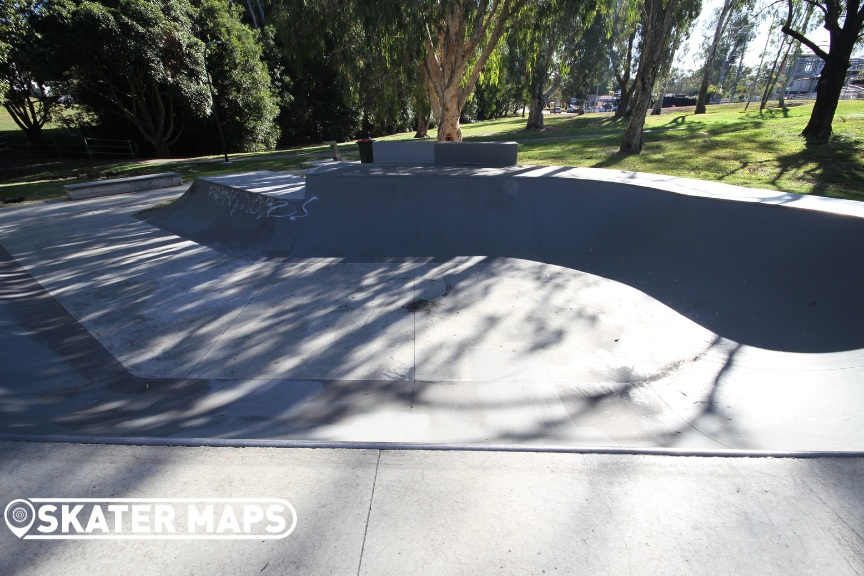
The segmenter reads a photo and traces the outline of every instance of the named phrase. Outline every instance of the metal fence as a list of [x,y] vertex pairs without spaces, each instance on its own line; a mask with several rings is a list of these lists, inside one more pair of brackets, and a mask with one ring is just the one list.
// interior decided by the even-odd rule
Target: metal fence
[[138,156],[137,146],[133,141],[87,138],[41,138],[35,139],[11,138],[0,141],[0,151],[50,155],[65,159],[80,158],[99,158],[128,157],[134,159]]

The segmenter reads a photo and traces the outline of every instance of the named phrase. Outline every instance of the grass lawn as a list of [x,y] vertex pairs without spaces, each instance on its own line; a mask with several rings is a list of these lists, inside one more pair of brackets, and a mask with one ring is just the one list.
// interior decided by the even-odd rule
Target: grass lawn
[[[546,117],[547,129],[541,132],[524,130],[525,120],[518,116],[462,126],[465,140],[519,140],[519,163],[524,164],[595,167],[666,174],[721,182],[764,189],[845,198],[864,201],[864,101],[842,101],[834,121],[834,135],[827,144],[809,145],[798,136],[809,118],[812,102],[783,109],[758,110],[758,104],[745,111],[742,104],[710,106],[707,114],[695,116],[690,109],[666,109],[661,116],[649,116],[646,122],[645,145],[641,155],[625,157],[616,154],[626,123],[612,119],[610,114],[558,115]],[[231,155],[235,163],[225,166],[219,158],[167,161],[46,163],[20,170],[0,168],[0,199],[22,197],[32,200],[63,196],[62,184],[105,178],[170,171],[180,172],[185,181],[206,175],[255,170],[286,170],[298,168],[308,156],[330,150],[326,145],[259,154]],[[4,111],[0,116],[0,138],[11,122]],[[356,145],[345,143],[339,147],[356,158]],[[412,139],[413,132],[379,139],[398,140]]]
[[713,106],[706,115],[668,111],[659,117],[648,117],[643,153],[637,156],[623,157],[617,154],[623,126],[608,130],[613,136],[557,142],[523,143],[520,147],[520,162],[532,164],[559,164],[667,174],[778,191],[864,200],[864,101],[841,102],[833,124],[834,134],[828,144],[810,145],[799,135],[808,120],[812,104],[788,108],[744,112],[741,105]]

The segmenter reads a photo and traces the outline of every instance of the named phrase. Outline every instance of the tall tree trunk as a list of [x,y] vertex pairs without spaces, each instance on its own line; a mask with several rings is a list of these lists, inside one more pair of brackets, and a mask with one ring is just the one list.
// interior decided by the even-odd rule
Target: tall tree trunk
[[759,66],[758,66],[751,85],[747,93],[747,102],[744,109],[746,111],[748,108],[752,98],[753,92],[756,86],[764,61],[765,56],[767,53],[768,46],[770,41],[770,36],[766,39],[766,43],[761,55]]
[[551,54],[543,54],[538,60],[532,73],[532,80],[530,90],[531,100],[528,120],[526,130],[544,130],[544,119],[543,110],[547,101],[546,93],[544,89],[548,76],[548,63],[551,58]]
[[428,138],[428,131],[431,121],[430,115],[427,110],[418,110],[416,116],[416,132],[413,138]]
[[648,73],[641,75],[637,73],[636,81],[637,85],[631,107],[630,120],[627,128],[620,148],[618,153],[625,154],[640,154],[644,144],[643,135],[644,124],[647,113],[651,90],[654,80]]
[[[788,72],[783,76],[783,80],[780,84],[779,92],[778,97],[778,106],[782,109],[786,109],[785,98],[785,94],[788,83]],[[786,59],[784,56],[784,61],[781,67],[786,64]]]
[[250,0],[246,0],[248,10],[251,20],[253,29],[258,29],[258,24],[256,16]]
[[801,135],[808,139],[823,141],[828,139],[832,133],[832,124],[849,65],[849,58],[829,54],[821,73],[817,85],[817,97],[809,120]]
[[696,105],[695,114],[706,114],[707,96],[713,64],[720,40],[730,19],[729,17],[734,9],[738,0],[725,0],[719,16],[708,58],[705,64]]
[[[791,68],[797,60],[801,53],[801,42],[793,39],[791,39],[789,48],[784,58],[784,62],[788,62],[788,66],[786,72],[783,77],[783,81],[780,88],[780,92],[778,102],[779,107],[786,108],[785,99],[785,95],[789,82]],[[808,4],[805,13],[802,25],[802,29],[807,30],[809,26],[809,22],[813,12],[814,8],[813,4]],[[791,61],[787,58],[791,54]],[[794,45],[794,51],[791,50]],[[781,69],[784,67],[781,64]]]
[[665,84],[658,97],[655,101],[650,115],[661,115],[662,111],[662,106],[665,95]]
[[627,91],[622,90],[620,99],[619,100],[618,108],[615,112],[614,117],[617,118],[621,118],[626,117],[630,115],[630,105],[632,94],[632,84],[631,82],[630,87]]
[[681,3],[674,0],[646,0],[644,9],[642,47],[638,69],[634,81],[630,121],[625,131],[619,154],[639,154],[642,149],[644,124],[651,95],[656,79],[675,51],[675,44],[671,39]]
[[[478,5],[457,0],[450,4],[444,18],[435,24],[437,43],[433,40],[432,28],[427,28],[427,35],[424,41],[427,53],[420,63],[421,72],[432,89],[430,96],[438,125],[437,140],[442,141],[462,141],[462,135],[459,120],[463,108],[474,89],[481,73],[509,21],[524,5],[527,0],[506,0],[496,1],[489,7],[484,1]],[[470,34],[466,33],[469,22],[474,16],[478,17]],[[472,14],[471,9],[477,9],[478,13]]]
[[742,49],[738,65],[736,70],[736,74],[735,79],[733,82],[732,90],[730,93],[730,98],[735,98],[735,92],[737,89],[741,74],[743,70],[743,61],[746,51],[746,44]]
[[452,88],[445,91],[444,96],[441,100],[441,115],[439,122],[437,136],[437,141],[449,141],[460,142],[462,139],[462,133],[459,121],[462,107],[459,101],[459,96],[457,90]]
[[531,100],[528,119],[526,127],[527,130],[543,130],[545,126],[543,110],[545,106],[545,102],[542,93],[532,92]]
[[428,93],[425,88],[425,86],[421,84],[414,89],[414,96],[416,116],[416,133],[414,138],[427,138],[431,119],[431,106]]
[[[817,84],[817,97],[807,125],[800,135],[810,140],[826,141],[831,135],[833,120],[850,62],[850,57],[864,29],[864,4],[856,0],[851,0],[846,3],[846,13],[844,14],[839,3],[829,3],[830,10],[823,14],[824,28],[828,30],[830,35],[829,49],[826,53],[820,46],[793,29],[793,4],[789,1],[789,10],[786,24],[781,29],[783,33],[800,42],[809,48],[825,62]],[[838,23],[841,16],[845,19],[842,26]]]
[[[632,51],[636,35],[635,29],[632,34],[628,37],[628,43],[626,52],[623,58],[624,62],[620,63],[615,62],[614,54],[614,50],[610,50],[610,57],[613,61],[613,67],[618,85],[621,95],[617,109],[614,114],[614,118],[621,118],[627,115],[627,110],[632,92],[631,73]],[[619,65],[621,66],[621,72],[618,71]]]
[[786,46],[785,37],[779,48],[776,56],[768,75],[766,84],[760,103],[760,111],[764,109],[767,105],[771,90],[773,90],[778,74],[779,76],[778,64]]

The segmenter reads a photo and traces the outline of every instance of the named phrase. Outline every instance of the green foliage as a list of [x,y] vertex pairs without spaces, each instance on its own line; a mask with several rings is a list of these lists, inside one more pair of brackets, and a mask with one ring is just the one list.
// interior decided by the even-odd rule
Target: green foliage
[[363,30],[353,9],[354,2],[344,3],[333,0],[274,0],[268,19],[270,43],[268,54],[271,69],[277,70],[281,89],[288,97],[283,100],[279,119],[284,143],[319,142],[323,140],[344,141],[359,134],[363,115],[360,103],[360,81],[364,68],[362,57],[364,44]]
[[45,34],[77,104],[97,118],[100,125],[109,127],[119,121],[131,126],[161,155],[168,155],[170,146],[182,131],[182,121],[185,116],[205,116],[209,110],[209,97],[204,76],[202,44],[193,34],[194,9],[188,0],[123,0],[96,2],[85,0],[58,0],[51,5]]
[[213,110],[204,59],[206,51],[228,146],[235,151],[273,149],[280,133],[275,123],[278,107],[258,35],[241,23],[241,11],[224,0],[58,0],[50,4],[40,28],[47,48],[76,105],[74,113],[63,119],[65,124],[101,137],[144,139],[158,156],[169,156],[173,145],[185,153],[217,149],[218,142],[211,117]]
[[17,125],[30,137],[40,137],[43,125],[47,124],[61,107],[59,94],[51,79],[50,70],[51,54],[46,50],[41,37],[35,28],[42,15],[41,3],[37,0],[19,0],[0,4],[0,102],[7,110]]
[[278,101],[271,84],[267,66],[263,59],[263,50],[257,34],[240,22],[241,9],[230,4],[225,0],[203,0],[195,16],[199,37],[205,42],[210,42],[206,61],[210,75],[214,93],[227,144],[230,150],[241,151],[254,151],[274,149],[279,136],[279,129],[275,121],[279,111]]

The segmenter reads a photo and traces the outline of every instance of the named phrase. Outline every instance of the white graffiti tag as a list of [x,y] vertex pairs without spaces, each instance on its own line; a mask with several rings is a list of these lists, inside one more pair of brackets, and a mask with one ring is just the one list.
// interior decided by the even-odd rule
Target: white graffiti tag
[[[293,221],[299,218],[303,218],[309,215],[305,206],[319,197],[314,196],[308,200],[299,208],[295,208],[289,213],[279,213],[284,208],[292,206],[292,202],[260,194],[254,193],[216,184],[210,186],[208,198],[216,201],[216,203],[226,207],[230,215],[247,214],[253,216],[257,219],[268,218],[288,218]],[[300,210],[304,211],[302,215],[297,215]]]
[[[306,218],[309,214],[307,210],[306,211],[306,206],[310,203],[318,200],[318,196],[315,195],[305,202],[303,204],[300,208],[293,211],[292,213],[283,215],[275,215],[274,218],[279,218],[288,217],[292,222],[299,218]],[[303,210],[303,215],[297,215],[298,210]]]

